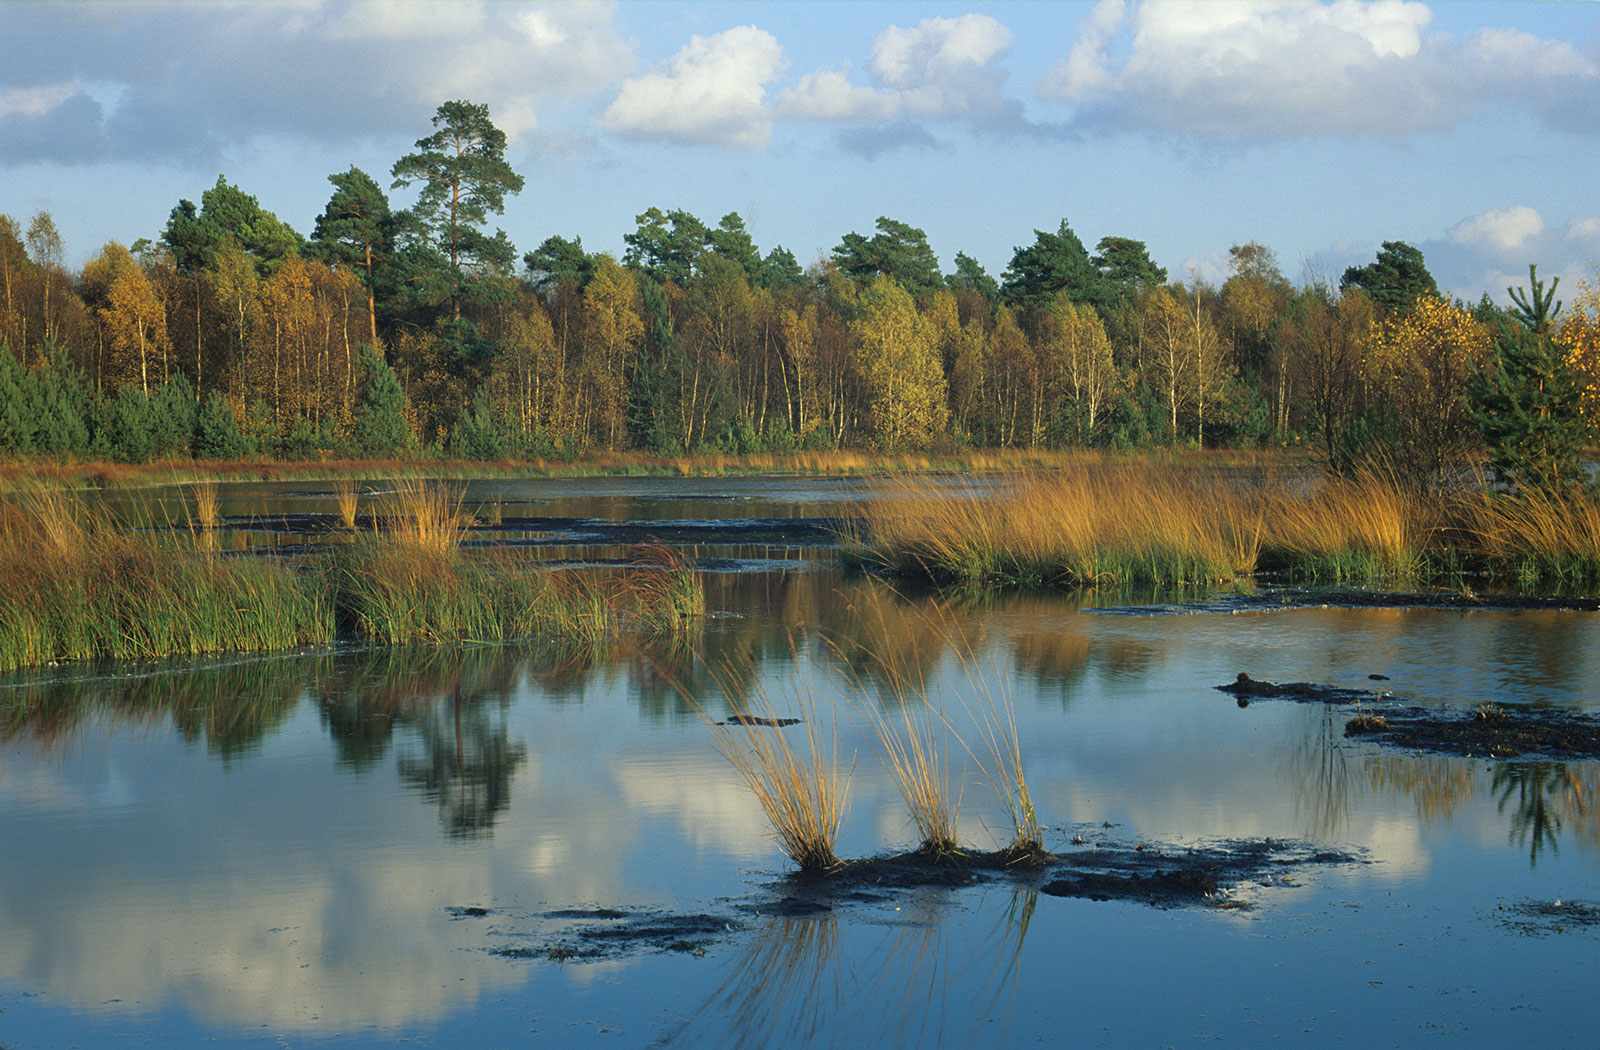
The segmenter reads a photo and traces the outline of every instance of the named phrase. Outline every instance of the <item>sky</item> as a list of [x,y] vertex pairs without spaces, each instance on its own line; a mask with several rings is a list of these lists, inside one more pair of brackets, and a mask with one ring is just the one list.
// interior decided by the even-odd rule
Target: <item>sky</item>
[[[1392,239],[1419,246],[1442,289],[1468,300],[1526,283],[1530,262],[1573,292],[1600,259],[1600,3],[1181,3],[536,3],[0,2],[0,211],[22,222],[48,209],[77,267],[107,242],[157,237],[179,199],[197,200],[222,175],[305,234],[333,192],[326,176],[357,166],[387,185],[392,164],[429,133],[439,103],[457,98],[488,105],[526,188],[493,220],[524,253],[555,233],[619,256],[645,208],[686,209],[709,224],[738,211],[763,252],[782,244],[806,266],[883,215],[923,229],[947,273],[961,250],[999,277],[1016,249],[1065,220],[1090,249],[1105,235],[1141,239],[1173,279],[1225,280],[1229,246],[1255,240],[1271,248],[1289,278],[1336,277]],[[414,190],[393,191],[396,206],[412,203]]]

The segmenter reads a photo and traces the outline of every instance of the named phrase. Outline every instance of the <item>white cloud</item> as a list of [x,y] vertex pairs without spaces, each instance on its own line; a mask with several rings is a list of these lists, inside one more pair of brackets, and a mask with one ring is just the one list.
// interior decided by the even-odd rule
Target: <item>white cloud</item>
[[[413,139],[425,134],[435,106],[451,98],[488,104],[497,123],[514,139],[539,127],[538,110],[550,102],[598,97],[634,68],[633,48],[613,26],[613,4],[504,4],[417,2],[413,3],[32,5],[0,23],[0,53],[6,54],[9,84],[49,84],[55,92],[1,95],[0,164],[49,158],[69,163],[119,159],[214,160],[224,151],[266,139],[347,144],[355,137]],[[58,82],[62,55],[71,55],[75,81]],[[186,42],[174,59],[172,40]]]
[[845,71],[824,70],[806,74],[777,98],[780,116],[853,125],[896,125],[902,138],[907,130],[916,130],[920,140],[927,132],[906,127],[907,120],[957,123],[981,130],[1010,130],[1022,123],[1022,103],[1003,94],[1007,71],[999,64],[1014,40],[1011,30],[987,15],[969,14],[956,17],[929,18],[910,27],[890,26],[874,38],[868,70],[870,85],[852,83]]
[[1587,216],[1573,218],[1568,224],[1565,235],[1567,239],[1574,240],[1600,242],[1600,217]]
[[1600,103],[1600,68],[1570,45],[1511,29],[1485,29],[1461,40],[1429,29],[1431,11],[1422,3],[1382,0],[1378,2],[1146,3],[1125,7],[1114,0],[1094,8],[1068,54],[1037,82],[1040,96],[1074,106],[1078,123],[1111,131],[1152,130],[1195,137],[1290,139],[1337,134],[1401,139],[1413,134],[1448,129],[1479,108],[1500,103],[1530,107],[1552,124],[1573,124]]
[[663,67],[624,82],[620,92],[599,120],[602,128],[636,137],[664,137],[684,142],[735,145],[763,145],[771,132],[771,112],[766,100],[766,85],[775,79],[782,66],[782,48],[771,34],[752,26],[742,26],[707,37],[696,36]]
[[844,71],[824,70],[806,74],[793,87],[782,92],[778,100],[781,113],[787,117],[849,123],[860,122],[881,122],[893,119],[900,109],[898,100],[890,93],[850,83]]
[[15,115],[33,119],[45,117],[81,91],[81,82],[75,79],[0,92],[0,120]]
[[1532,239],[1544,232],[1545,224],[1538,211],[1524,204],[1490,211],[1463,220],[1450,227],[1446,234],[1453,243],[1468,247],[1480,247],[1504,252],[1521,251]]

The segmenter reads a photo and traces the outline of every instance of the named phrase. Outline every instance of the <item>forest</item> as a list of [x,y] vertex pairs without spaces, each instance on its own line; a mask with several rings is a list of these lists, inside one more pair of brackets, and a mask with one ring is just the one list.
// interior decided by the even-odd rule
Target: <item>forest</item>
[[[1090,251],[1065,219],[1021,245],[998,277],[960,251],[946,273],[920,229],[884,216],[806,267],[781,245],[762,253],[736,212],[711,223],[686,211],[653,206],[638,215],[621,260],[556,234],[522,255],[491,222],[525,183],[505,159],[506,139],[484,106],[459,100],[439,106],[432,131],[381,180],[356,168],[328,176],[330,199],[308,234],[292,228],[227,179],[174,206],[164,228],[128,246],[108,241],[74,274],[50,213],[0,218],[0,456],[22,460],[414,457],[528,461],[628,449],[670,456],[850,448],[885,452],[990,448],[1303,447],[1336,473],[1382,458],[1397,474],[1427,483],[1485,462],[1510,479],[1552,490],[1577,483],[1600,416],[1600,289],[1587,284],[1565,305],[1532,267],[1509,307],[1442,297],[1419,249],[1386,241],[1370,264],[1292,284],[1269,248],[1252,241],[1229,249],[1230,274],[1220,287],[1155,266],[1141,240],[1106,235]],[[388,193],[415,190],[414,206],[393,208]]]

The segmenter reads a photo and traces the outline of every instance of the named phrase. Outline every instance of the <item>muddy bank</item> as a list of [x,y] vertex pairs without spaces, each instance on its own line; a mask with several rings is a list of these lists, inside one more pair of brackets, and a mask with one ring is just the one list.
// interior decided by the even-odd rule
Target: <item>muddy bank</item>
[[576,962],[616,959],[643,954],[677,953],[701,956],[739,935],[761,917],[828,918],[864,909],[878,914],[918,891],[933,888],[955,889],[997,883],[1022,886],[1048,896],[1134,903],[1161,909],[1200,908],[1246,909],[1254,906],[1254,890],[1297,885],[1296,873],[1320,866],[1366,862],[1359,854],[1317,848],[1305,843],[1267,838],[1233,840],[1194,848],[1151,843],[1087,842],[1078,834],[1072,847],[1060,854],[958,853],[938,855],[911,853],[847,862],[824,875],[788,874],[746,899],[721,901],[711,910],[681,913],[642,908],[570,908],[531,913],[464,905],[446,909],[456,920],[484,922],[489,953],[512,959]]
[[1600,719],[1590,715],[1530,708],[1508,708],[1487,704],[1467,712],[1404,705],[1388,694],[1305,682],[1276,683],[1253,678],[1242,671],[1234,681],[1214,687],[1235,697],[1241,708],[1256,700],[1285,700],[1293,702],[1356,705],[1360,709],[1346,722],[1345,735],[1400,748],[1466,757],[1499,758],[1600,759]]

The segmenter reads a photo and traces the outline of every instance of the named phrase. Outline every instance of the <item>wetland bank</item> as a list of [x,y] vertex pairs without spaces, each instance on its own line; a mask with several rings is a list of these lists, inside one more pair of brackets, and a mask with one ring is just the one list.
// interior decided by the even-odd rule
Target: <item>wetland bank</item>
[[[1600,627],[1591,608],[1481,601],[1387,603],[1303,586],[925,592],[911,581],[844,570],[833,523],[864,500],[893,498],[868,478],[759,476],[708,478],[479,478],[462,491],[468,552],[490,545],[570,574],[629,571],[638,535],[666,536],[700,581],[706,612],[693,638],[644,630],[624,646],[380,645],[362,634],[279,652],[33,666],[8,673],[0,686],[0,836],[15,844],[0,860],[0,1042],[19,1047],[90,1044],[128,1035],[161,1045],[392,1045],[956,1045],[1072,1041],[1117,1046],[1188,1041],[1396,1044],[1447,1031],[1470,1044],[1575,1043],[1591,1030],[1600,772],[1588,757],[1467,758],[1345,736],[1355,704],[1236,702],[1213,688],[1238,676],[1392,696],[1405,707],[1466,718],[1481,708],[1592,717]],[[1048,865],[1024,871],[945,865],[933,876],[890,862],[920,840],[867,711],[894,715],[920,699],[950,710],[977,688],[1008,698]],[[717,749],[704,716],[789,715],[805,696],[820,704],[848,780],[835,846],[839,857],[877,859],[831,882],[796,874],[743,781]],[[332,482],[221,483],[214,536],[224,561],[256,551],[298,566],[316,559],[340,511]],[[959,747],[946,748],[961,844],[971,852],[1007,845],[1012,819]],[[182,486],[142,494],[185,523],[192,493]],[[965,478],[929,475],[931,490],[963,491]]]

